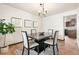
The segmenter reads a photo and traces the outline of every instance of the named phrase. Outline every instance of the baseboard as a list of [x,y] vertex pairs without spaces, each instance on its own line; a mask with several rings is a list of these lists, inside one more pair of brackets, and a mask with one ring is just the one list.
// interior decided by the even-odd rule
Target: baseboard
[[15,43],[9,45],[9,46],[18,44],[24,42],[22,41]]
[[64,41],[66,39],[57,39],[60,41]]
[[5,48],[5,47],[18,44],[24,42],[22,41],[19,42],[10,44],[3,47],[0,48]]

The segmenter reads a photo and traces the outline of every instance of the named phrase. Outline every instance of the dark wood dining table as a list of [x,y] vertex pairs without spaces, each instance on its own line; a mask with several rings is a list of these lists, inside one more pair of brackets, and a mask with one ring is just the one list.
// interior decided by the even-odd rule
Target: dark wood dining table
[[[33,35],[28,35],[29,37],[35,40],[35,42],[39,43],[39,53],[41,53],[44,49],[44,41],[48,39],[48,38],[52,36],[53,35],[51,35],[47,33],[43,33],[45,34],[41,35],[38,33],[37,33]],[[37,51],[37,47],[36,46],[35,51]],[[46,45],[45,45],[46,47],[48,46]]]

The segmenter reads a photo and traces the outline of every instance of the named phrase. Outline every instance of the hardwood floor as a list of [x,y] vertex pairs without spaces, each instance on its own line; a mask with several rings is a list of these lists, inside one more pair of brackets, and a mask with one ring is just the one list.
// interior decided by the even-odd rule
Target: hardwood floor
[[[16,55],[16,49],[22,48],[23,47],[23,43],[19,43],[14,45],[9,46],[8,50],[9,51],[0,53],[0,55]],[[2,49],[3,49],[3,48],[2,47]]]
[[65,41],[64,41],[60,43],[59,41],[60,46],[59,44],[60,54],[61,55],[79,55],[79,47],[78,49],[76,39],[68,38],[70,37],[65,37]]
[[[62,41],[58,40],[59,48],[59,54],[62,55],[79,55],[79,48],[77,48],[76,40],[74,40],[76,39],[66,38],[65,42],[64,40]],[[16,55],[16,49],[21,48],[22,48],[23,44],[24,43],[20,43],[13,45],[9,46],[9,48],[7,52],[3,53],[0,52],[0,55]]]

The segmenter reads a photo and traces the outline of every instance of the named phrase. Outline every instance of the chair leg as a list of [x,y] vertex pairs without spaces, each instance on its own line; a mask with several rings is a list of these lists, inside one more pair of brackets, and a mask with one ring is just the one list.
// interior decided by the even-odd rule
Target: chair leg
[[54,48],[55,46],[53,44],[53,55],[55,55],[55,49]]
[[25,47],[23,47],[22,56],[24,53],[24,51]]
[[38,54],[39,56],[39,45],[37,46]]
[[28,48],[28,56],[30,54],[30,50]]
[[57,50],[59,53],[58,45],[57,43],[56,46]]
[[45,42],[44,44],[44,53],[45,51]]

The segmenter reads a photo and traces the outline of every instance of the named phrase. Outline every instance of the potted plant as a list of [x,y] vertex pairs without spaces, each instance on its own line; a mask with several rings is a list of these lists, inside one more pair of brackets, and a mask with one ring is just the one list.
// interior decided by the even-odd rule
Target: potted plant
[[15,26],[13,24],[9,23],[5,23],[4,20],[6,19],[2,19],[1,21],[0,19],[0,36],[3,36],[4,38],[4,48],[5,46],[5,42],[6,34],[15,32]]

